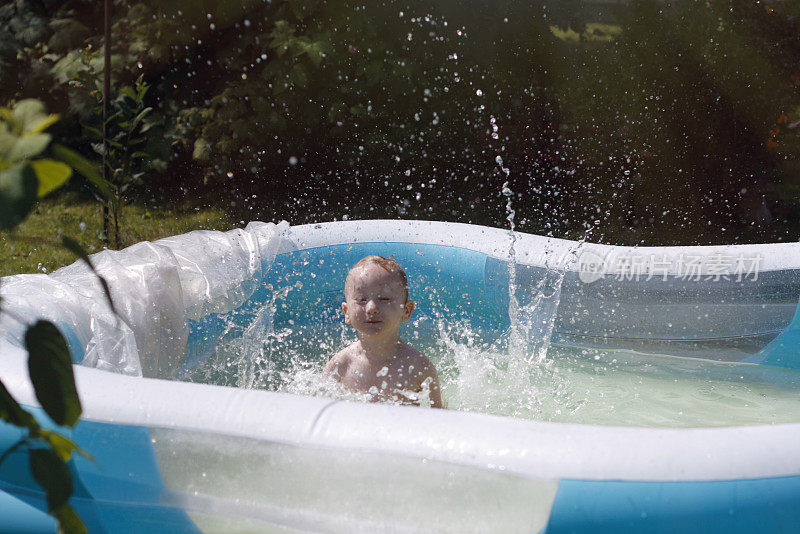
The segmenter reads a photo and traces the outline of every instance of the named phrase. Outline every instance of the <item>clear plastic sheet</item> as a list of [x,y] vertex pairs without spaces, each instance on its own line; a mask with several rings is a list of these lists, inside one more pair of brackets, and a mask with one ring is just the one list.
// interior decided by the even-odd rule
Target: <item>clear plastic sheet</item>
[[118,316],[113,313],[99,280],[83,262],[76,262],[49,275],[31,274],[4,277],[0,286],[3,310],[0,320],[0,333],[14,344],[22,346],[25,327],[40,317],[54,322],[66,336],[75,357],[84,365],[129,375],[170,378],[178,368],[184,356],[188,334],[187,318],[198,319],[210,313],[221,313],[236,308],[251,295],[264,268],[268,268],[278,249],[281,237],[289,225],[284,222],[279,224],[252,222],[244,230],[238,229],[227,232],[197,231],[152,242],[142,242],[120,251],[104,251],[91,256],[92,262],[98,272],[108,283]]

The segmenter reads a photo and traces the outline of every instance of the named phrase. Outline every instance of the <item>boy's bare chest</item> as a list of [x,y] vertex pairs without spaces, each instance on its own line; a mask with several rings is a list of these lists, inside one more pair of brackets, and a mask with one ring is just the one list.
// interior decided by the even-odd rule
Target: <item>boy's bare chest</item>
[[383,396],[392,394],[397,390],[417,389],[413,366],[405,362],[391,361],[376,364],[362,359],[357,359],[351,362],[341,381],[347,387],[352,390],[369,392]]

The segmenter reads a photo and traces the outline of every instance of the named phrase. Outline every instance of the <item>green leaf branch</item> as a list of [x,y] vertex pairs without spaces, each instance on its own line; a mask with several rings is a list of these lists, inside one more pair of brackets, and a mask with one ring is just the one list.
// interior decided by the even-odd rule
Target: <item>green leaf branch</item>
[[[0,108],[0,229],[13,230],[32,210],[37,200],[62,186],[72,175],[73,169],[83,175],[101,191],[112,197],[114,187],[104,181],[92,164],[76,152],[66,147],[52,143],[52,136],[44,131],[58,121],[58,115],[46,113],[43,104],[36,100],[24,100],[11,107]],[[87,528],[69,504],[73,489],[72,476],[67,464],[75,452],[91,460],[91,456],[63,434],[43,428],[36,419],[15,400],[0,380],[0,419],[21,429],[24,434],[19,441],[0,455],[0,464],[19,448],[27,447],[31,472],[45,492],[49,512],[57,521],[62,532],[85,533]],[[75,384],[71,356],[67,342],[54,324],[44,319],[27,328],[24,338],[28,356],[28,370],[37,400],[45,412],[56,425],[69,428],[76,424],[83,411]],[[100,279],[107,297],[113,308],[110,291],[106,282],[96,273],[85,251],[72,239],[64,237],[61,244],[83,260]],[[43,156],[48,150],[52,157]]]
[[[109,114],[104,123],[102,100],[98,101],[90,116],[82,124],[85,137],[94,141],[90,143],[96,154],[104,158],[108,180],[104,180],[98,172],[88,178],[96,187],[101,199],[107,203],[114,221],[113,229],[113,242],[119,247],[119,220],[120,208],[125,194],[132,185],[139,183],[144,173],[145,167],[151,158],[148,148],[149,138],[147,132],[158,123],[150,118],[154,108],[145,105],[145,98],[150,87],[141,74],[132,85],[122,87],[114,99],[110,101]],[[103,227],[112,229],[106,220]]]

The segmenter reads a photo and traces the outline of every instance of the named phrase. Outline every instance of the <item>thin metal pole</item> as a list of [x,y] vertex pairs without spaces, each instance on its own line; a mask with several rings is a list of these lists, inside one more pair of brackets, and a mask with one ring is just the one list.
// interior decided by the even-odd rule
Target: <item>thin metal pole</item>
[[[111,34],[111,8],[110,4],[111,0],[104,0],[104,72],[102,130],[103,140],[102,177],[105,182],[109,184],[108,175],[108,167],[107,156],[108,152],[107,125],[111,79],[111,56],[110,52]],[[112,199],[105,199],[103,206],[103,227],[104,243],[107,248],[109,245],[110,221],[109,205]]]

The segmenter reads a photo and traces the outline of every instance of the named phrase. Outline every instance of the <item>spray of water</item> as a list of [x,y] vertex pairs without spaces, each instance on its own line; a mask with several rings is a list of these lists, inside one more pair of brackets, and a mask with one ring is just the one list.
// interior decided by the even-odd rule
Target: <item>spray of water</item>
[[555,411],[575,412],[583,406],[585,399],[575,399],[575,392],[553,361],[547,359],[560,301],[562,283],[570,267],[577,259],[580,248],[589,236],[589,231],[568,254],[552,263],[550,250],[545,250],[545,270],[532,287],[520,288],[518,280],[517,247],[518,238],[515,228],[515,211],[513,205],[513,192],[510,187],[510,169],[505,166],[501,156],[497,154],[495,161],[506,178],[501,191],[506,200],[506,219],[509,225],[508,304],[509,327],[505,336],[492,344],[481,346],[479,333],[472,332],[467,325],[449,325],[443,321],[439,322],[438,344],[443,350],[442,362],[446,372],[453,380],[445,390],[459,409],[497,410],[510,415],[539,418],[542,414],[543,401],[556,404]]
[[[502,187],[502,193],[506,198],[506,219],[509,224],[509,233],[510,241],[509,250],[508,275],[509,283],[508,287],[509,295],[509,318],[512,325],[518,324],[519,320],[519,304],[516,297],[516,291],[517,287],[516,280],[516,252],[515,248],[517,236],[515,230],[515,212],[512,201],[513,193],[509,186],[510,172],[509,168],[503,166],[503,160],[501,156],[497,154],[495,161],[507,178]],[[516,329],[510,330],[509,345],[509,351],[516,355],[523,355],[527,347],[525,341],[519,335]]]
[[[438,332],[429,339],[414,340],[415,345],[429,355],[439,369],[446,397],[451,408],[484,411],[524,417],[540,418],[544,401],[564,404],[571,413],[582,407],[581,400],[573,401],[574,394],[556,366],[547,357],[560,298],[561,284],[583,241],[564,259],[552,265],[547,262],[543,275],[532,288],[518,288],[517,246],[518,241],[509,169],[498,154],[496,161],[506,178],[502,188],[509,227],[508,293],[510,326],[506,335],[497,340],[493,335],[474,330],[467,324],[454,324],[441,314],[433,317]],[[259,388],[361,401],[370,400],[371,394],[347,391],[338,382],[321,374],[321,368],[332,354],[353,341],[355,333],[340,323],[326,328],[296,326],[275,331],[273,320],[278,304],[295,286],[274,289],[271,300],[253,312],[245,327],[219,344],[216,355],[192,379],[249,388]],[[421,393],[401,392],[407,398],[417,398],[423,405],[430,392],[424,388]],[[546,250],[546,259],[553,256]],[[520,301],[522,294],[530,296]]]

